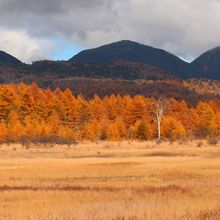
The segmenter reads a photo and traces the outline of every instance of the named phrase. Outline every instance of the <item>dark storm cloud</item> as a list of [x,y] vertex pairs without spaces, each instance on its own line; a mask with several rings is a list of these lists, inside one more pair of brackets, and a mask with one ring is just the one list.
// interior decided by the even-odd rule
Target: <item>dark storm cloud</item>
[[83,38],[86,36],[86,32],[89,30],[103,29],[104,30],[109,28],[110,21],[114,18],[114,12],[110,9],[114,1],[108,0],[39,0],[35,1],[31,0],[0,0],[0,10],[1,18],[0,23],[2,27],[11,28],[23,29],[31,35],[39,37],[44,36],[60,34],[69,36],[73,34],[77,34]]
[[76,8],[80,7],[87,8],[93,8],[104,3],[105,3],[105,1],[99,0],[51,0],[34,0],[36,1],[30,0],[6,0],[8,1],[4,1],[0,2],[1,7],[2,11],[7,13],[8,11],[17,13],[18,12],[25,13],[42,14],[47,14],[62,13],[67,11],[65,10],[70,10],[74,7]]
[[[0,45],[2,48],[3,40],[10,34],[10,40],[8,44],[12,49],[13,34],[19,34],[20,39],[24,38],[32,50],[25,54],[30,54],[28,59],[33,59],[33,57],[41,57],[40,53],[44,54],[41,49],[47,47],[48,57],[53,53],[53,47],[50,43],[55,38],[61,37],[85,47],[94,47],[106,43],[123,39],[129,39],[152,45],[157,47],[161,47],[185,58],[194,57],[198,55],[205,50],[220,45],[220,31],[219,27],[220,15],[220,0],[116,0],[0,0],[0,12],[1,16],[0,23],[0,28],[3,34],[5,31],[4,39],[0,35]],[[14,42],[19,37],[14,38]]]

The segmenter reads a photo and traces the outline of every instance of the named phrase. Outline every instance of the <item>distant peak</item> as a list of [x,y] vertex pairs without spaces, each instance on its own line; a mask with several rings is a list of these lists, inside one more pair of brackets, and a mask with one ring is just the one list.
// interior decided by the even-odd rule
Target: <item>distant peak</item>
[[140,45],[144,46],[146,45],[143,45],[137,42],[129,40],[119,40],[121,41],[113,42],[102,46],[100,47],[112,46],[116,46],[114,45],[119,46],[142,46]]
[[216,52],[220,51],[220,46],[216,46],[218,47],[215,47],[207,51],[206,53],[211,52]]
[[21,63],[22,62],[13,56],[1,50],[0,51],[0,63],[3,64],[11,64],[16,65]]
[[141,44],[139,43],[134,41],[128,40],[123,40],[119,41],[114,43],[130,44]]

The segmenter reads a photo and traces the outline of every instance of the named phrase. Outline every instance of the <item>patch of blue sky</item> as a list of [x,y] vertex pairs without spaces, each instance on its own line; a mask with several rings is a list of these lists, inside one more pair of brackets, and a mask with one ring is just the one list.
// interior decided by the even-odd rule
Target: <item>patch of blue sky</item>
[[54,51],[53,60],[67,60],[71,58],[75,55],[79,53],[83,48],[79,47],[81,46],[77,44],[62,38],[58,38],[53,41],[54,45]]

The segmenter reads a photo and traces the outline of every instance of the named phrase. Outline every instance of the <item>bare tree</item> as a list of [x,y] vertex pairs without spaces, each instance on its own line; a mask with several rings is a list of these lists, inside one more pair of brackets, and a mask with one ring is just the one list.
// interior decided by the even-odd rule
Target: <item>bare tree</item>
[[153,119],[156,123],[157,125],[157,129],[158,141],[160,141],[161,137],[161,124],[162,118],[166,109],[166,102],[159,96],[153,107],[153,110],[152,111],[154,115]]

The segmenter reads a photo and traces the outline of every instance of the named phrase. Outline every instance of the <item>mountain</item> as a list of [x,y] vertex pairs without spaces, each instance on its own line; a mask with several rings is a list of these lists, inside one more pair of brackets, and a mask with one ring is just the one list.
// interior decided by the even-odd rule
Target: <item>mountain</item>
[[22,62],[13,56],[3,51],[0,51],[0,64],[3,65],[18,65],[22,63]]
[[191,63],[195,66],[196,70],[197,69],[203,74],[203,78],[213,79],[217,79],[220,80],[220,47],[216,47],[216,48],[209,50],[208,51],[204,53]]
[[131,41],[125,40],[116,42],[93,49],[85,50],[81,52],[68,61],[77,64],[86,64],[90,63],[97,64],[124,62],[128,62],[144,64],[154,66],[180,78],[187,78],[192,76],[195,77],[197,72],[193,66],[186,62],[182,60],[178,57],[164,50],[148,46]]
[[[92,98],[96,93],[101,97],[112,94],[133,95],[141,94],[150,97],[156,97],[161,93],[168,97],[187,100],[189,103],[194,104],[201,100],[220,99],[220,86],[219,82],[211,79],[216,79],[220,80],[220,65],[218,61],[220,60],[220,48],[216,48],[207,52],[191,63],[187,63],[176,56],[166,51],[130,41],[120,41],[93,49],[83,51],[67,61],[51,61],[49,60],[37,61],[29,65],[23,63],[14,57],[0,50],[0,83],[17,83],[21,82],[30,83],[35,82],[42,88],[50,88],[54,90],[59,86],[61,89],[70,88],[75,95],[82,94],[88,98]],[[194,81],[188,81],[184,79],[196,78]],[[209,80],[200,80],[200,78],[206,78]]]

